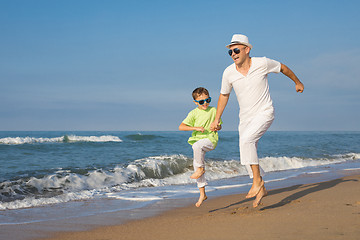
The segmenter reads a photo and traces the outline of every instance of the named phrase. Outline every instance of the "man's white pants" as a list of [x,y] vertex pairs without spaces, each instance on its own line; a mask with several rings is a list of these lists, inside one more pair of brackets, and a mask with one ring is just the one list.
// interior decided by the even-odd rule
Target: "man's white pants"
[[[241,164],[245,166],[249,174],[250,178],[253,178],[253,173],[250,165],[259,165],[259,161],[257,153],[257,145],[259,140],[264,134],[273,122],[274,118],[274,114],[273,110],[269,110],[258,114],[249,121],[241,121],[239,125],[239,140],[240,154]],[[260,175],[263,176],[265,171],[259,166],[260,170]]]
[[[193,161],[194,171],[195,171],[200,167],[206,168],[205,167],[205,153],[214,149],[212,142],[208,139],[207,138],[199,140],[192,145],[193,151]],[[206,186],[207,184],[205,177],[205,172],[200,178],[196,179],[198,188],[200,188]]]

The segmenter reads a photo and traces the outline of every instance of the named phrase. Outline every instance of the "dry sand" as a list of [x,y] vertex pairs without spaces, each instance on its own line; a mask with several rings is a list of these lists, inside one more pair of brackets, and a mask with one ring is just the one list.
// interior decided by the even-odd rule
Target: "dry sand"
[[102,227],[90,231],[66,233],[58,233],[51,239],[100,240],[120,239],[133,240],[171,240],[175,239],[206,240],[259,239],[327,239],[344,239],[349,240],[360,239],[360,175],[356,175],[319,183],[293,186],[269,191],[269,195],[263,199],[262,203],[256,210],[252,206],[253,199],[247,200],[244,194],[232,195],[209,199],[199,208],[192,206],[170,210],[158,216],[129,222],[123,225]]

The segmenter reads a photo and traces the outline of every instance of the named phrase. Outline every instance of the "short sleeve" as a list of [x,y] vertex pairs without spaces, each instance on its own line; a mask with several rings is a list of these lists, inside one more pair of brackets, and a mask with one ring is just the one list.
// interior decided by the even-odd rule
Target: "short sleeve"
[[195,118],[192,110],[182,122],[188,126],[189,126],[193,127],[195,123]]
[[232,85],[229,81],[229,78],[226,70],[225,70],[222,77],[221,91],[219,92],[222,94],[230,94],[230,93],[232,90]]
[[281,69],[281,63],[275,60],[274,60],[267,58],[266,57],[267,71],[269,73],[280,73]]

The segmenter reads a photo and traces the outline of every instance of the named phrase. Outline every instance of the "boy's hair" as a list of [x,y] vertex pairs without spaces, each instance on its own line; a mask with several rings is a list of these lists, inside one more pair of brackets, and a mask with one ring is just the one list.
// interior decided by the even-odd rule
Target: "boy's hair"
[[202,87],[200,87],[196,88],[192,93],[192,96],[195,101],[197,97],[203,94],[208,95],[209,97],[209,93],[208,90]]

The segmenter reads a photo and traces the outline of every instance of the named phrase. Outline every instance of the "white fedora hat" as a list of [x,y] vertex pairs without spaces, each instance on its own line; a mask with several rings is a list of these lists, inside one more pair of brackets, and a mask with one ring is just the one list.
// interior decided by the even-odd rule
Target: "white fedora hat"
[[234,34],[233,36],[230,44],[225,47],[229,48],[233,45],[238,44],[246,45],[247,46],[251,48],[249,49],[252,49],[252,45],[250,44],[247,36],[240,34]]

